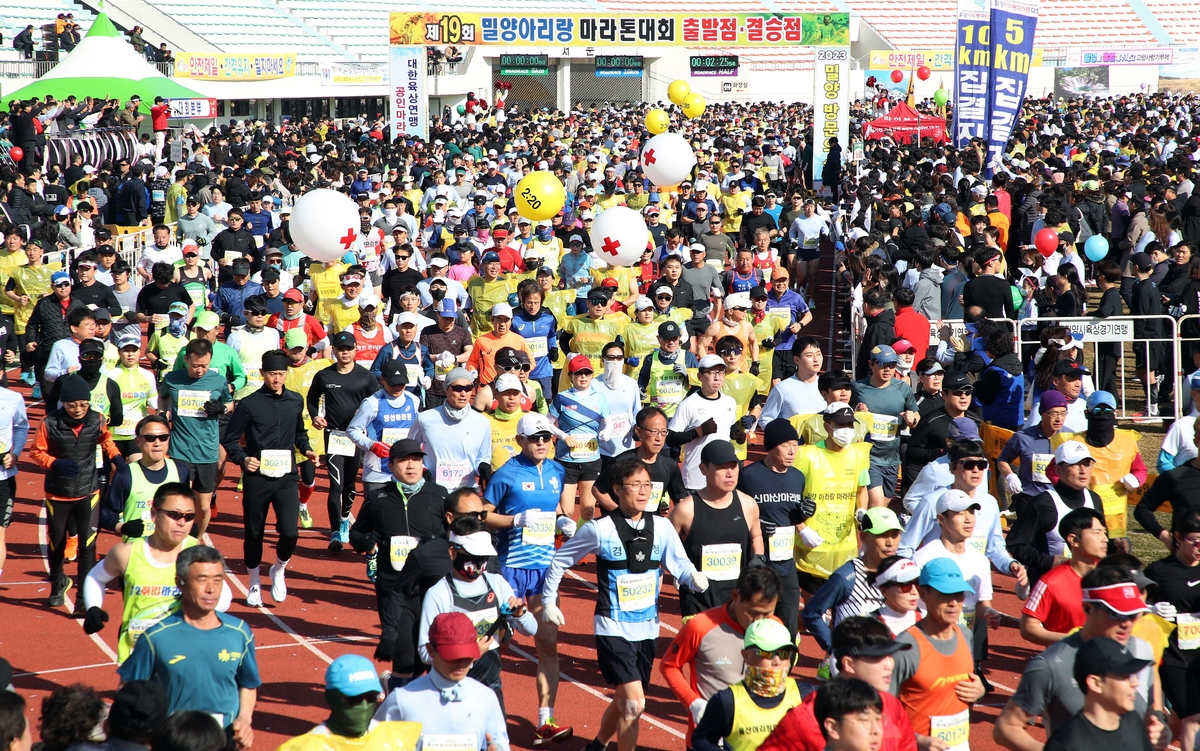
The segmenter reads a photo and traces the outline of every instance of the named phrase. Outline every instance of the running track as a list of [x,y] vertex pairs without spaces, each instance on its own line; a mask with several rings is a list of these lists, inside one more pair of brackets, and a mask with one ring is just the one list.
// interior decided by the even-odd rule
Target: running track
[[[226,557],[234,601],[229,613],[249,622],[255,633],[262,680],[254,722],[256,751],[271,751],[287,738],[302,733],[327,717],[323,699],[323,673],[330,660],[349,652],[371,656],[378,631],[372,586],[365,578],[364,558],[350,551],[334,554],[326,550],[326,532],[304,529],[288,572],[289,597],[278,605],[264,591],[265,607],[252,609],[245,605],[246,574],[242,562],[241,496],[236,491],[236,467],[229,468],[218,492],[219,517],[208,527],[211,541]],[[115,644],[121,613],[121,594],[110,589],[104,601],[111,620],[102,632],[89,638],[70,614],[78,590],[70,589],[66,607],[52,610],[45,604],[50,591],[45,560],[41,470],[22,462],[14,520],[8,531],[8,559],[0,586],[0,654],[14,665],[14,686],[31,704],[35,730],[40,699],[59,686],[82,681],[110,695],[117,687]],[[563,582],[561,606],[567,619],[559,643],[561,680],[556,707],[558,720],[575,728],[575,739],[558,746],[566,751],[578,751],[593,737],[610,694],[596,666],[592,626],[595,573],[594,561],[571,572]],[[978,704],[972,716],[971,745],[977,751],[996,748],[991,738],[991,724],[1017,683],[1024,664],[1037,652],[1019,638],[1014,618],[1006,618],[1000,630],[992,632],[988,677],[997,689]],[[515,748],[531,748],[536,717],[535,650],[531,639],[518,635],[503,657],[509,735]],[[641,729],[640,746],[651,749],[682,749],[687,713],[667,688],[656,666]],[[667,584],[661,601],[663,626],[658,651],[660,658],[681,624],[674,586]],[[821,306],[808,330],[822,338],[833,335],[831,285],[825,282],[818,295]],[[1020,604],[1013,594],[1013,578],[992,571],[997,593],[995,606],[1008,615],[1019,616]],[[812,682],[821,654],[812,639],[805,636],[796,675]],[[311,506],[318,527],[325,521],[324,498],[326,479],[322,470]],[[98,543],[101,556],[118,538],[103,532]],[[30,419],[35,427],[42,416],[41,404],[31,408]],[[264,562],[274,561],[269,547]],[[823,281],[833,276],[824,268]]]

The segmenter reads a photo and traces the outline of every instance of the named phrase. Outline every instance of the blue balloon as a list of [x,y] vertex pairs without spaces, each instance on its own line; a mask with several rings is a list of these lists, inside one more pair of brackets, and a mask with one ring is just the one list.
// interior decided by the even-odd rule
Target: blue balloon
[[1085,256],[1091,261],[1098,262],[1104,259],[1107,255],[1109,251],[1109,242],[1105,237],[1098,235],[1093,235],[1085,242],[1084,249]]

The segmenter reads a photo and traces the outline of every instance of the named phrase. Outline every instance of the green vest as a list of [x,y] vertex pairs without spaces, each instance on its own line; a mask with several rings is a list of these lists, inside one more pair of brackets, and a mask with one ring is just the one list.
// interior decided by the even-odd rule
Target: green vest
[[[149,628],[179,608],[180,591],[176,584],[175,564],[158,564],[150,560],[146,537],[132,542],[129,559],[124,576],[124,608],[118,643],[118,662],[123,663],[131,653],[138,638]],[[189,548],[199,543],[195,538],[188,536],[183,540],[182,549]]]
[[[130,490],[123,503],[121,518],[122,523],[140,518],[144,523],[143,538],[151,535],[154,530],[152,507],[153,498],[160,484],[151,483],[146,477],[139,461],[129,464],[131,479]],[[163,483],[180,481],[180,475],[178,466],[175,460],[167,458],[167,475]],[[128,542],[133,538],[123,537],[124,541]]]
[[[647,386],[647,399],[649,404],[661,408],[668,417],[673,417],[679,404],[686,395],[688,385],[685,379],[674,371],[674,363],[668,364],[661,361],[659,351],[655,351],[651,356],[651,361],[649,379]],[[687,357],[681,350],[677,357]]]

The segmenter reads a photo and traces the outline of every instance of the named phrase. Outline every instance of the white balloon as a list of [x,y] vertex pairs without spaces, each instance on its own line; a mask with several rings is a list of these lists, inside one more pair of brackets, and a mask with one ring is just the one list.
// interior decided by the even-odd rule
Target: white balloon
[[673,131],[654,136],[647,141],[641,153],[641,162],[644,173],[654,185],[665,186],[677,184],[688,177],[697,162],[692,148],[685,138]]
[[649,241],[649,232],[640,213],[626,207],[618,206],[607,209],[597,216],[590,231],[595,256],[612,266],[630,267],[639,261]]
[[347,196],[332,189],[315,189],[304,194],[296,200],[292,210],[289,227],[291,236],[296,247],[311,259],[323,263],[337,259],[355,248],[355,243],[359,235],[360,222],[357,205]]

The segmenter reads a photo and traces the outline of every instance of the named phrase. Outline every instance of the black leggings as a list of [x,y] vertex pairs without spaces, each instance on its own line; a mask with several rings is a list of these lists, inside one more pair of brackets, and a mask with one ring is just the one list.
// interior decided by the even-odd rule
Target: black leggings
[[81,589],[84,581],[95,563],[99,515],[99,490],[88,497],[73,501],[46,499],[48,526],[48,554],[51,579],[63,576],[64,560],[64,551],[68,535],[68,522],[73,520],[80,534],[79,549],[77,561],[78,585]]
[[799,624],[800,600],[800,589],[797,570],[792,564],[788,573],[781,575],[782,585],[775,609],[775,615],[782,620],[794,640]]
[[360,454],[356,451],[355,456],[327,455],[325,459],[329,481],[329,487],[327,505],[331,531],[336,531],[342,518],[348,517],[353,508],[356,495],[357,476],[361,462]]
[[243,507],[245,536],[243,545],[245,565],[251,570],[258,568],[262,563],[263,541],[268,509],[274,507],[279,538],[276,544],[277,558],[283,562],[290,559],[298,541],[298,521],[299,505],[298,478],[295,473],[279,478],[264,477],[256,472],[248,472],[244,475],[243,490]]

